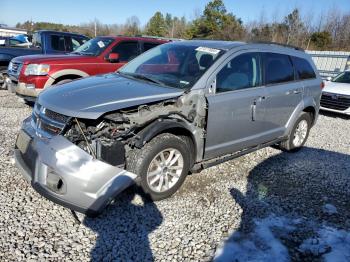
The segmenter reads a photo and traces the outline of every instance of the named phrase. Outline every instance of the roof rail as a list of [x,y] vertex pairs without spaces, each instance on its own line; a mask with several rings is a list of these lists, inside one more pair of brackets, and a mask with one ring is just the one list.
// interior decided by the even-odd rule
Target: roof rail
[[276,42],[264,41],[250,41],[246,43],[257,44],[265,44],[276,45],[285,47],[294,49],[296,50],[305,52],[305,50],[299,47],[287,44],[280,43]]
[[150,38],[163,40],[178,41],[183,41],[184,39],[175,38],[165,37],[156,36],[146,35],[135,35],[135,37],[139,37]]

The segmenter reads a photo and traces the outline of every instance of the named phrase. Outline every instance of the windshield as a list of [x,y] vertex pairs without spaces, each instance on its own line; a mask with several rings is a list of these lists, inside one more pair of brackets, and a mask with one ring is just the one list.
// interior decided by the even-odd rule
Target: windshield
[[170,43],[168,44],[160,45],[141,55],[130,62],[118,71],[119,73],[136,78],[176,88],[187,89],[192,87],[204,73],[218,58],[223,52],[222,50],[204,47],[198,45],[194,46],[184,45],[176,43]]
[[77,54],[75,53],[85,55],[97,56],[103,52],[114,40],[113,38],[101,38],[97,37],[99,38],[95,38],[88,41],[76,49],[76,50],[72,53]]
[[350,71],[345,71],[347,72],[344,72],[335,77],[332,81],[332,82],[343,83],[349,83],[350,85]]

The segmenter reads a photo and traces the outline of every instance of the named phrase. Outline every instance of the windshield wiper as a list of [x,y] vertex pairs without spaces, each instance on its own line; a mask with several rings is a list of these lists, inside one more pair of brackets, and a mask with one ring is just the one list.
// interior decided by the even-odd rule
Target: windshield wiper
[[152,78],[145,75],[132,73],[126,73],[118,71],[119,74],[133,77],[134,78],[144,80],[158,84],[163,86],[166,85],[162,82],[158,80]]

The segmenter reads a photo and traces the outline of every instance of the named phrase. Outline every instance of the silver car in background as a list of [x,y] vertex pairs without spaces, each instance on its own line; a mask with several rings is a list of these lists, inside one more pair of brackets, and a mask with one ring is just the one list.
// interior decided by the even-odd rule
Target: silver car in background
[[25,120],[16,142],[15,157],[17,165],[34,189],[47,198],[68,208],[91,215],[99,214],[116,195],[133,183],[137,183],[152,200],[161,200],[175,193],[184,181],[189,172],[198,171],[270,145],[275,145],[286,151],[298,151],[306,142],[310,129],[317,120],[320,103],[322,81],[309,55],[297,48],[272,44],[198,40],[174,42],[156,47],[131,61],[116,73],[91,77],[46,90],[39,96],[31,117]]
[[321,109],[324,110],[338,113],[343,114],[350,115],[350,71],[346,71],[341,73],[332,79],[333,78],[328,78],[325,83],[325,87],[323,90],[321,100]]

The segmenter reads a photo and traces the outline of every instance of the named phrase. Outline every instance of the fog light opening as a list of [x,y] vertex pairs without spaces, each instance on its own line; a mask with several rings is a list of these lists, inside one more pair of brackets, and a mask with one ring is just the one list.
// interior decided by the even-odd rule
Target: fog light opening
[[62,179],[59,179],[59,180],[56,187],[57,187],[57,189],[59,192],[62,188],[63,187],[63,183]]
[[56,174],[52,172],[49,172],[47,176],[46,184],[47,188],[56,193],[63,194],[67,193],[66,192],[66,187],[64,181],[61,177]]

